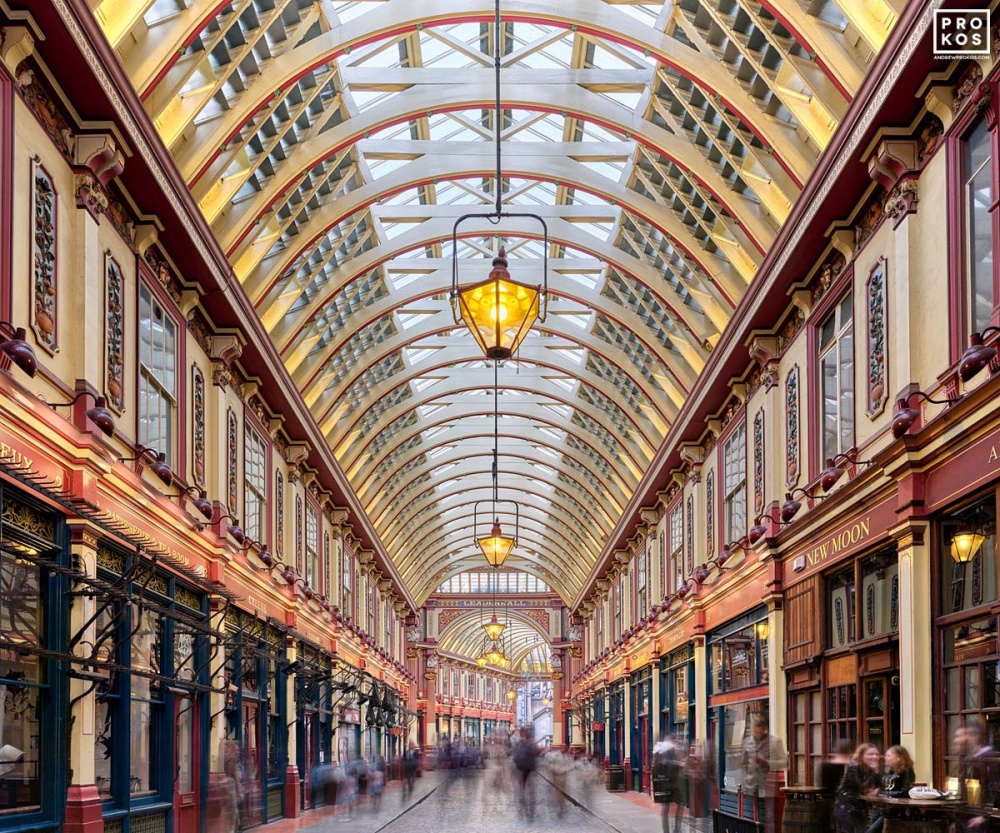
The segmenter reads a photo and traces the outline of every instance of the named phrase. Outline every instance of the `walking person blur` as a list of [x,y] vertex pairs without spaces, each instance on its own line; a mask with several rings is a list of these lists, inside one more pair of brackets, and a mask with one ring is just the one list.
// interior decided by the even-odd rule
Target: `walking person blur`
[[378,813],[380,806],[384,783],[384,770],[380,769],[376,766],[371,769],[368,776],[368,792],[370,799],[370,805],[372,813]]
[[856,749],[852,761],[847,766],[837,794],[834,806],[834,819],[841,833],[863,833],[867,830],[869,805],[866,801],[877,794],[881,781],[881,756],[877,747],[872,744],[863,744]]
[[846,768],[851,761],[851,754],[854,748],[852,742],[845,740],[841,740],[828,759],[819,763],[816,772],[816,784],[822,788],[822,806],[820,814],[822,829],[826,833],[834,833],[834,821],[833,816],[835,799]]
[[557,814],[559,818],[563,817],[566,807],[566,793],[567,777],[572,764],[568,757],[554,747],[550,747],[543,757],[542,761],[545,767],[556,794]]
[[523,727],[520,736],[513,748],[512,756],[514,765],[517,772],[520,790],[519,803],[520,814],[533,821],[536,807],[535,780],[532,776],[537,769],[538,751],[531,727]]
[[684,810],[684,797],[682,793],[682,778],[684,767],[681,758],[681,751],[674,738],[668,735],[661,735],[661,739],[652,747],[653,765],[652,772],[654,802],[662,804],[662,833],[670,833],[670,819],[672,807],[675,820],[674,828],[676,833],[680,833]]
[[403,759],[403,763],[405,783],[402,792],[402,800],[406,803],[412,796],[420,760],[419,751],[415,742],[411,740],[407,749],[404,753]]
[[781,739],[769,733],[767,719],[761,714],[754,719],[751,736],[746,739],[743,750],[744,793],[750,793],[754,800],[762,798],[764,807],[764,829],[769,832],[777,829],[776,800],[780,789],[784,783],[784,771],[787,764],[787,759]]

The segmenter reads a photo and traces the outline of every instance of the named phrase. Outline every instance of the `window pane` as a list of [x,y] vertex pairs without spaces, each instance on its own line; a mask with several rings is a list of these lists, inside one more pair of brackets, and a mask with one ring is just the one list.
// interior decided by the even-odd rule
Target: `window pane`
[[966,144],[965,168],[968,218],[968,266],[971,295],[971,317],[970,324],[973,331],[980,331],[990,323],[994,302],[993,279],[993,245],[990,207],[992,200],[990,146],[990,139],[986,124],[984,120],[979,122]]

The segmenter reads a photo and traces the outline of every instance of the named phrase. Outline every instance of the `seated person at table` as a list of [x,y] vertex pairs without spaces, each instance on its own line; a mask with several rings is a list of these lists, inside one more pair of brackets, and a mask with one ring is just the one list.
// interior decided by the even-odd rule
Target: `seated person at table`
[[877,748],[872,744],[863,744],[858,747],[851,762],[845,770],[834,805],[834,819],[841,833],[865,833],[868,826],[868,799],[876,795],[880,785],[880,770],[881,756]]
[[[904,746],[894,745],[886,751],[884,758],[885,767],[882,778],[882,784],[878,794],[891,798],[907,798],[911,787],[913,787],[915,780],[912,758]],[[884,819],[881,813],[868,829],[868,833],[879,833],[883,827]]]

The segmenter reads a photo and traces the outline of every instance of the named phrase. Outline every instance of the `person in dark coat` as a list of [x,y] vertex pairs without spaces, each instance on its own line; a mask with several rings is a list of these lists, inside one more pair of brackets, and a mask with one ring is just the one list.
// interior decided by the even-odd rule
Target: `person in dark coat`
[[662,833],[670,833],[670,825],[671,807],[674,806],[675,832],[680,833],[685,805],[685,791],[683,787],[685,758],[683,749],[674,738],[664,735],[653,747],[653,762],[652,773],[654,788],[654,800],[662,805]]
[[[891,798],[907,798],[915,782],[914,763],[907,749],[902,746],[896,745],[889,748],[886,752],[884,758],[885,769],[882,778],[882,784],[878,794]],[[879,833],[882,829],[884,822],[884,817],[880,814],[868,829],[868,833]]]
[[817,767],[815,783],[823,789],[822,802],[822,807],[820,815],[823,833],[834,833],[833,809],[838,790],[847,766],[851,761],[851,757],[854,747],[850,741],[842,740],[827,760],[821,762]]
[[852,762],[846,767],[834,805],[834,819],[841,833],[865,833],[868,827],[869,805],[867,800],[876,795],[881,783],[881,756],[877,748],[872,744],[862,744],[856,751]]

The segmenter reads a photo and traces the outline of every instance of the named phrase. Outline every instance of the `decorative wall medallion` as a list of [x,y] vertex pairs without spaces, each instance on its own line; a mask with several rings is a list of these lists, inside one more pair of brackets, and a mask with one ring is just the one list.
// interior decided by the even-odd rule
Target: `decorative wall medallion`
[[882,256],[871,270],[866,285],[867,315],[867,360],[868,378],[867,389],[868,393],[867,412],[870,418],[881,413],[888,398],[887,360],[887,325],[886,304],[887,300],[886,275],[886,259]]
[[206,386],[204,376],[199,368],[195,365],[192,371],[192,383],[193,395],[192,399],[193,433],[193,473],[196,484],[202,487],[206,486],[206,457],[205,434],[205,390]]
[[875,588],[874,583],[870,583],[867,588],[865,602],[865,611],[867,627],[867,635],[875,635]]
[[284,531],[284,479],[280,471],[276,475],[275,498],[276,510],[275,527],[276,531],[275,538],[275,546],[276,554],[280,560],[283,555]]
[[706,552],[709,557],[714,553],[714,534],[715,483],[714,470],[708,473],[706,480],[706,519],[707,541]]
[[795,364],[787,375],[785,384],[786,442],[786,485],[791,486],[797,482],[799,473],[799,367]]
[[105,257],[106,289],[106,331],[105,392],[108,405],[119,414],[124,410],[124,312],[124,281],[120,266],[108,252]]
[[693,574],[694,566],[693,527],[694,505],[693,495],[689,494],[687,498],[686,515],[686,532],[685,539],[686,561],[687,566],[686,571],[687,577]]
[[231,407],[227,411],[228,430],[227,435],[227,498],[229,513],[236,517],[238,508],[238,483],[237,478],[238,456],[238,428],[236,415]]
[[58,349],[57,332],[57,262],[56,258],[57,218],[56,191],[52,179],[36,157],[32,163],[32,196],[33,218],[31,238],[31,259],[33,278],[33,310],[32,328],[40,345],[53,355]]
[[899,581],[898,574],[892,575],[891,592],[890,623],[890,631],[894,632],[898,631],[899,595]]
[[754,500],[755,514],[759,514],[763,508],[764,496],[764,412],[761,408],[755,416],[753,430]]
[[300,577],[303,573],[304,552],[303,554],[303,504],[301,495],[296,494],[295,503],[295,554],[296,570]]

